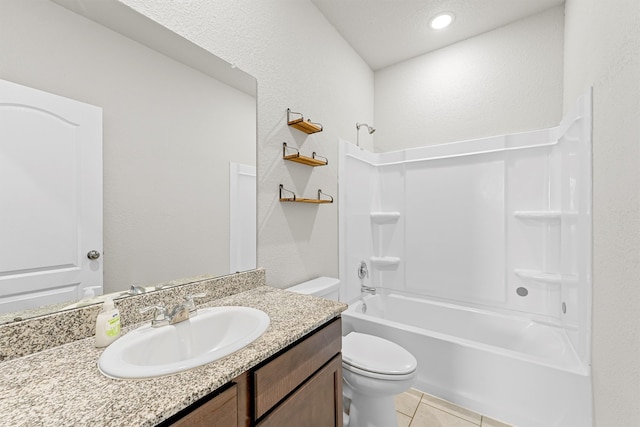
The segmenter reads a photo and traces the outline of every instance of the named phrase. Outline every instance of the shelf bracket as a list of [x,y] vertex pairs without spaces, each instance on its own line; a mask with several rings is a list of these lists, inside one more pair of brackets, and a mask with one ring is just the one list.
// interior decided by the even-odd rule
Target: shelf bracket
[[318,155],[315,151],[313,152],[312,153],[312,159],[316,160],[318,159],[322,159],[318,161],[324,162],[324,165],[327,165],[328,163],[328,158]]
[[[330,194],[323,193],[321,189],[319,189],[317,195],[318,193],[318,200],[322,201],[323,202],[333,203],[334,199],[333,200],[333,196],[329,195]],[[323,196],[329,197],[330,200],[322,199],[322,195]]]
[[[281,183],[279,186],[279,195],[280,201],[296,201],[296,196],[294,192],[289,190],[285,189]],[[283,198],[282,192],[284,191],[291,194],[294,197],[290,198]]]

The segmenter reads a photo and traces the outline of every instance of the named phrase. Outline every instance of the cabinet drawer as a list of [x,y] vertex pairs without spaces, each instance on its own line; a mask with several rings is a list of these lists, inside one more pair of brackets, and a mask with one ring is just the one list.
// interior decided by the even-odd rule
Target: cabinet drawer
[[297,344],[292,348],[253,372],[255,395],[254,399],[255,419],[258,419],[319,369],[341,351],[341,319],[338,318]]
[[266,416],[257,426],[262,427],[339,427],[343,427],[342,400],[342,360],[339,354],[313,376],[273,411]]

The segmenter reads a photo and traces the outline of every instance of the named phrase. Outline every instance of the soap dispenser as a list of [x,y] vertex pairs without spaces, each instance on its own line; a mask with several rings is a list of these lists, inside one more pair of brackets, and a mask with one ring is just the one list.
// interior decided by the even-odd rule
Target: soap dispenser
[[118,338],[121,332],[120,321],[120,315],[119,310],[115,308],[114,303],[112,298],[108,297],[104,302],[102,310],[98,315],[96,322],[95,343],[95,347],[106,347]]

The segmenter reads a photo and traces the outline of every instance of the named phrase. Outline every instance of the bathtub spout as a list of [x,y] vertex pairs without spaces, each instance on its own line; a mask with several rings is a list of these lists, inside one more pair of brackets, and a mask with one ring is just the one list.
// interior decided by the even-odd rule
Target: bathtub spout
[[368,294],[375,295],[376,293],[376,288],[374,287],[370,287],[363,284],[362,286],[361,284],[361,293],[364,294]]

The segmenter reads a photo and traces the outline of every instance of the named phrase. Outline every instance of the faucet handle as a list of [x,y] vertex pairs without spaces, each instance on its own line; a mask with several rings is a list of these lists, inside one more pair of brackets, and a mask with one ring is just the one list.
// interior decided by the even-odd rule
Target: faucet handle
[[201,293],[188,295],[185,297],[185,301],[184,305],[188,308],[192,315],[196,312],[196,308],[194,300],[196,298],[202,298],[206,296],[208,294],[205,292]]
[[167,320],[166,312],[166,308],[161,305],[155,305],[139,309],[139,313],[143,314],[147,312],[153,310],[152,326],[157,326],[159,323]]
[[136,295],[141,294],[146,292],[146,289],[136,283],[132,283],[128,292],[131,295]]
[[361,261],[360,265],[358,268],[358,276],[362,281],[366,276],[368,279],[369,275],[369,274],[366,262],[365,261]]

